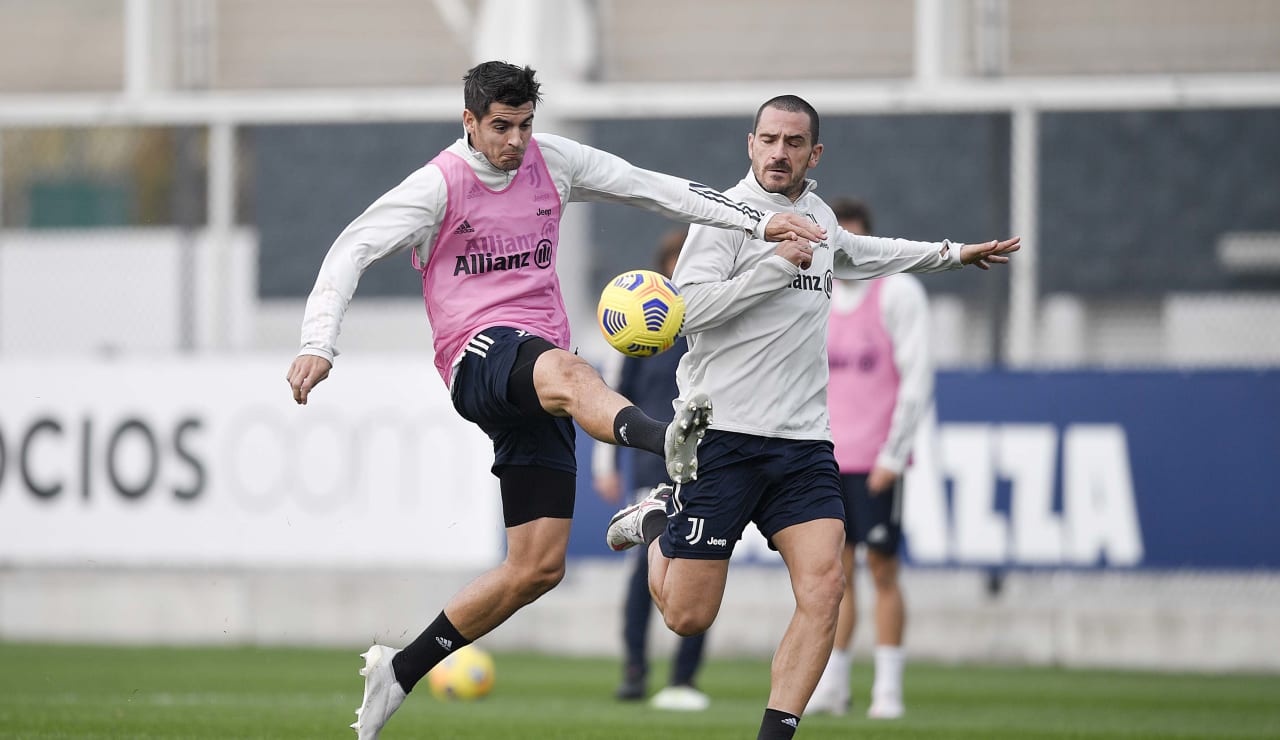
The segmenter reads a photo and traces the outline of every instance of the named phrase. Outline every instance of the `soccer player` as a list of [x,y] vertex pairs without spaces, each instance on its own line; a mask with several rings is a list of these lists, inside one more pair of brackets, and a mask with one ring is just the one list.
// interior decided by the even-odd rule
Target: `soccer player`
[[[934,378],[929,346],[927,294],[917,277],[904,273],[866,281],[834,281],[828,336],[830,421],[844,498],[846,530],[843,560],[845,580],[833,650],[805,713],[846,714],[850,705],[851,644],[857,616],[854,581],[856,547],[862,544],[875,592],[874,618],[876,637],[872,699],[866,716],[876,719],[897,719],[904,714],[902,686],[905,606],[898,579],[898,553],[901,545],[902,477],[919,424],[932,402]],[[860,201],[842,198],[831,204],[840,227],[853,234],[871,234],[871,211]]]
[[926,272],[1007,262],[1020,243],[1019,238],[976,244],[919,242],[854,235],[842,229],[806,174],[821,158],[818,114],[805,100],[786,94],[763,103],[747,138],[751,173],[726,193],[757,208],[793,212],[823,225],[831,236],[814,244],[800,238],[772,245],[751,237],[693,226],[673,278],[686,300],[685,332],[690,345],[676,375],[682,399],[713,393],[716,400],[715,416],[700,447],[697,478],[681,482],[669,496],[664,488],[613,516],[606,537],[613,549],[642,544],[648,548],[651,592],[669,628],[681,635],[697,634],[710,627],[722,603],[731,551],[750,520],[782,555],[791,579],[796,611],[773,657],[770,693],[757,739],[792,738],[831,649],[843,587],[844,505],[828,424],[826,339],[832,277],[871,278],[902,271]]
[[[624,357],[619,353],[611,354],[619,360],[605,371],[609,384],[654,418],[669,418],[678,391],[675,378],[677,364],[687,350],[687,341],[682,335],[669,350],[651,357]],[[636,553],[628,579],[623,610],[623,634],[625,658],[622,682],[616,693],[617,698],[626,701],[642,700],[647,696],[648,661],[647,656],[648,630],[653,604],[648,587],[648,562],[642,553]],[[654,485],[669,481],[662,460],[652,455],[631,455],[629,475],[623,475],[621,449],[612,445],[595,445],[592,462],[595,488],[603,499],[617,504],[625,491],[634,502],[648,495]],[[710,697],[696,688],[694,680],[705,653],[705,633],[680,638],[672,664],[669,683],[650,699],[650,705],[660,710],[699,711],[709,707]],[[656,269],[668,277],[672,274],[688,229],[678,228],[667,233],[659,242]]]
[[563,577],[575,492],[574,420],[597,440],[640,448],[665,457],[669,474],[678,481],[696,471],[696,446],[711,408],[707,397],[690,398],[668,426],[656,421],[606,386],[590,365],[569,351],[568,322],[556,273],[559,218],[567,202],[586,200],[632,204],[684,221],[739,231],[767,239],[822,238],[825,231],[797,214],[756,211],[704,186],[632,166],[620,158],[556,135],[533,136],[533,118],[540,93],[534,70],[492,60],[475,66],[464,76],[463,136],[372,204],[339,235],[326,256],[307,304],[302,326],[302,347],[286,375],[297,404],[306,404],[312,389],[331,372],[341,322],[363,271],[374,262],[407,249],[421,274],[426,308],[433,333],[436,366],[460,415],[482,428],[493,440],[507,536],[507,559],[458,592],[424,632],[402,650],[374,644],[366,653],[364,696],[354,726],[361,740],[377,737],[383,725],[427,671],[454,650],[477,640],[556,585]]

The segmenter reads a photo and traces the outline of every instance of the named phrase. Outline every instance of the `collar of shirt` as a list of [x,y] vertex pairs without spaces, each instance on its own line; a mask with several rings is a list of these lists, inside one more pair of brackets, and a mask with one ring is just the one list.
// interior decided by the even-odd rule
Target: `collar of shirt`
[[485,185],[493,189],[504,189],[514,178],[519,170],[503,170],[493,165],[483,153],[472,147],[464,127],[464,132],[461,138],[452,147],[464,154],[463,158],[471,164],[473,170]]
[[816,190],[817,182],[811,179],[806,179],[804,189],[794,202],[784,194],[766,192],[758,181],[753,172],[749,171],[747,175],[742,181],[745,186],[758,196],[777,206],[776,210],[787,212],[797,212],[801,210],[800,202],[807,196]]
[[848,280],[838,279],[833,281],[832,302],[832,312],[850,313],[859,307],[874,280]]

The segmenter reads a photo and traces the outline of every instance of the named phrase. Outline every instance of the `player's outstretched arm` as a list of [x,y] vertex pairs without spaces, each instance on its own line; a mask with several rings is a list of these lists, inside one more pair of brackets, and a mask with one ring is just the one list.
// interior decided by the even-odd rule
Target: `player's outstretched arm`
[[1001,241],[993,241],[977,244],[967,244],[962,247],[960,259],[961,263],[966,265],[973,264],[984,270],[989,269],[991,264],[998,264],[1007,263],[1010,259],[1005,255],[1020,250],[1020,237],[1014,237]]
[[774,213],[766,224],[764,233],[766,241],[777,242],[799,239],[803,239],[809,242],[821,242],[826,240],[826,230],[820,226],[814,221],[802,215],[790,213]]
[[291,387],[294,399],[297,404],[303,405],[307,403],[309,392],[320,382],[327,378],[332,366],[328,359],[314,355],[304,354],[296,357],[289,368],[287,379]]

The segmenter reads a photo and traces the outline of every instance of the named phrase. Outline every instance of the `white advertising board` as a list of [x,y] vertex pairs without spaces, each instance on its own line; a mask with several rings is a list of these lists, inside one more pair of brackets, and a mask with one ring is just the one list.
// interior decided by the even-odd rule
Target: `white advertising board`
[[489,472],[493,448],[481,430],[458,417],[428,355],[397,354],[340,359],[330,378],[315,390],[307,407],[295,405],[284,377],[290,357],[234,356],[227,358],[96,360],[7,360],[0,363],[0,563],[31,564],[418,566],[479,567],[498,562],[502,549],[502,523],[497,481]]

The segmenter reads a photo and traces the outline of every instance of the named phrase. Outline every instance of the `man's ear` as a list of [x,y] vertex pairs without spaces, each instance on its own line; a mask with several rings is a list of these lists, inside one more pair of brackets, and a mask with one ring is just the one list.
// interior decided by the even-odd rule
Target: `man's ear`
[[808,166],[811,168],[817,165],[820,159],[821,154],[823,150],[823,144],[820,143],[815,145],[811,153]]

